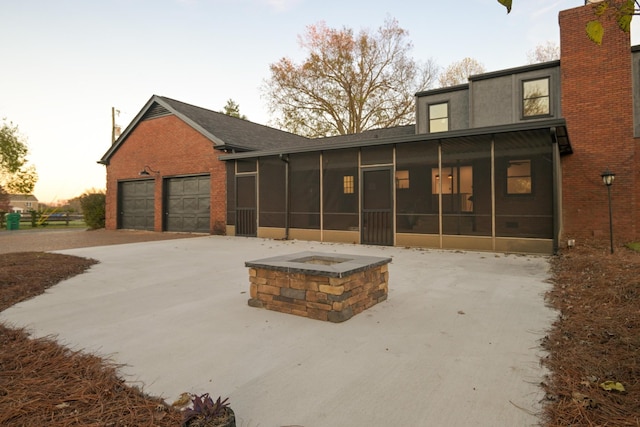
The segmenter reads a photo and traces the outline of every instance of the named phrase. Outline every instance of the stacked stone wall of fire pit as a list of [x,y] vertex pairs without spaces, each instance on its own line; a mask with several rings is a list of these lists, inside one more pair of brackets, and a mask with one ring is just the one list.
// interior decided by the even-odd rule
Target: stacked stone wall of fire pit
[[[300,316],[337,323],[346,321],[355,315],[387,299],[389,274],[388,267],[389,259],[377,258],[375,262],[364,267],[360,266],[350,273],[347,269],[346,274],[323,270],[333,270],[329,265],[318,266],[316,262],[306,261],[314,266],[307,269],[296,265],[295,268],[271,265],[261,265],[265,260],[246,263],[249,267],[250,295],[249,305]],[[305,260],[329,259],[305,253]],[[353,256],[341,256],[333,259],[353,261]],[[294,259],[301,259],[298,253]],[[341,263],[337,260],[335,266]]]

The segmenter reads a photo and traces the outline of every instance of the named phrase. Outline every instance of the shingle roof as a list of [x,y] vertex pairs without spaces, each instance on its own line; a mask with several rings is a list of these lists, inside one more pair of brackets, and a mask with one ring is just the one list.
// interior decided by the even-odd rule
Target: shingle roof
[[320,138],[313,140],[313,144],[332,143],[367,141],[402,136],[415,135],[415,124],[400,126],[389,128],[383,128],[370,130],[355,134],[351,134]]
[[172,114],[178,117],[212,141],[216,149],[242,152],[246,151],[263,150],[284,147],[292,147],[312,142],[304,137],[203,108],[165,97],[154,95],[150,99],[121,135],[102,157],[99,163],[108,164],[110,158],[125,141],[138,124],[146,118]]
[[249,151],[269,148],[293,146],[309,142],[307,138],[280,130],[199,107],[165,97],[156,97],[164,101],[176,111],[181,113],[196,123],[217,139],[215,148],[226,148],[241,151]]
[[9,198],[11,202],[37,201],[36,202],[39,200],[32,194],[9,194]]

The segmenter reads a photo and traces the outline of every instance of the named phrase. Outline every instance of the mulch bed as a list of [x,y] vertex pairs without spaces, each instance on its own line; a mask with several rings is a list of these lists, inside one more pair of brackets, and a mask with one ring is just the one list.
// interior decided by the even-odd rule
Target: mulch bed
[[[559,317],[541,344],[549,352],[543,363],[551,373],[543,385],[548,399],[545,406],[544,419],[547,426],[640,426],[640,254],[626,248],[618,248],[612,256],[608,247],[591,246],[567,250],[552,260],[553,288],[547,295],[547,302],[559,312]],[[606,380],[621,384],[625,391],[606,390]]]
[[[72,350],[57,344],[53,337],[32,339],[25,330],[11,328],[0,323],[0,426],[46,426],[55,427],[78,426],[142,426],[175,427],[181,425],[182,413],[168,406],[160,399],[149,396],[138,388],[127,386],[118,376],[118,366],[94,355]],[[97,261],[67,255],[36,252],[3,254],[0,258],[0,310],[42,293],[49,287],[64,279],[82,273]]]
[[[610,256],[608,248],[591,245],[565,251],[552,259],[553,286],[547,295],[547,302],[558,311],[559,317],[540,344],[548,353],[541,363],[549,369],[549,375],[541,385],[547,394],[541,418],[544,426],[640,426],[640,255],[623,247]],[[25,331],[0,324],[0,425],[23,426],[179,426],[182,419],[180,412],[168,406],[160,399],[147,395],[140,389],[126,385],[118,376],[118,366],[96,356],[58,346],[53,338],[32,339]],[[95,261],[66,255],[37,252],[5,254],[0,259],[0,310],[44,292],[49,287],[90,267]],[[620,382],[625,391],[605,390],[600,386],[606,381]]]

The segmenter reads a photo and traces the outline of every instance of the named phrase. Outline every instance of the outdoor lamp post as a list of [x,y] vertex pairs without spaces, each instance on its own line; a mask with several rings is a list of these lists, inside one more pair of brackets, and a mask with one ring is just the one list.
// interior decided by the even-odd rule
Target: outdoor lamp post
[[613,233],[612,216],[611,193],[610,189],[616,175],[607,168],[607,170],[601,174],[601,177],[608,190],[609,214],[610,236],[610,250],[612,255],[614,253],[613,240]]

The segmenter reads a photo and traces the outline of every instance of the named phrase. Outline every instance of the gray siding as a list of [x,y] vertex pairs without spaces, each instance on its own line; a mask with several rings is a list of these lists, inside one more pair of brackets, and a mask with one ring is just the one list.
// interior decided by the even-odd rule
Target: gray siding
[[470,117],[470,127],[482,127],[496,125],[505,125],[515,122],[515,109],[517,102],[512,75],[476,81],[472,81],[470,85]]
[[448,102],[449,106],[449,130],[469,129],[469,91],[467,85],[463,87],[457,87],[456,89],[448,91],[433,91],[434,93],[428,96],[416,96],[416,119],[417,127],[416,132],[419,134],[424,133],[428,133],[428,106],[434,104]]
[[[538,64],[474,76],[471,77],[468,85],[462,85],[449,88],[441,88],[416,94],[416,113],[417,133],[421,134],[428,133],[428,105],[443,102],[449,102],[449,130],[456,130],[507,125],[538,120],[546,120],[562,117],[560,93],[561,95],[560,66],[559,61],[553,61],[548,63]],[[550,85],[550,115],[542,117],[525,119],[522,113],[522,87],[523,81],[549,77]],[[640,73],[638,77],[637,85],[640,89]],[[640,55],[638,58],[638,68],[640,68]],[[640,112],[640,102],[636,107]]]

